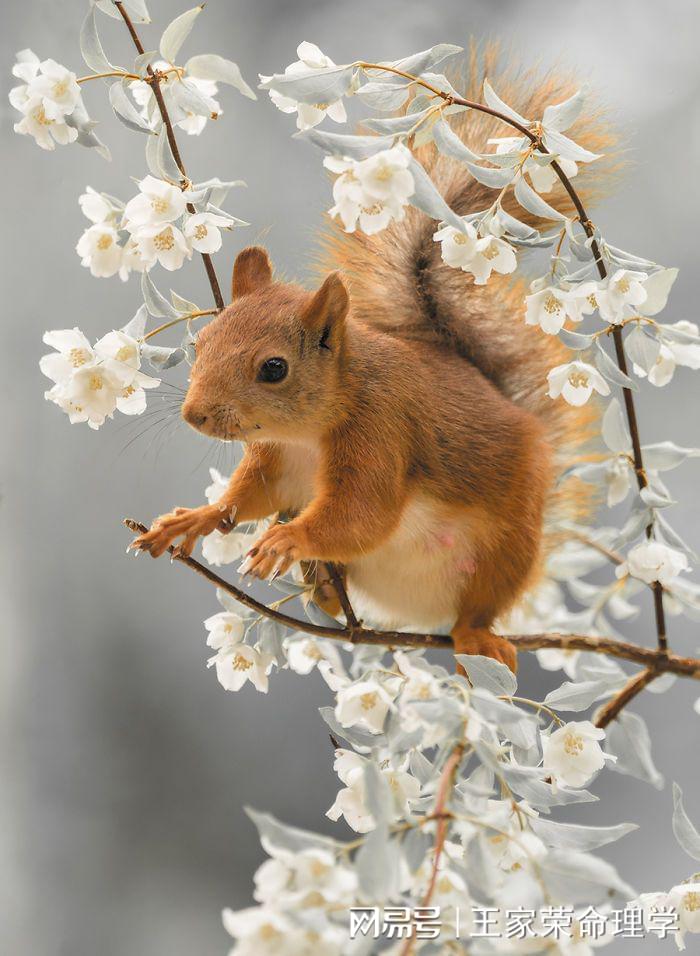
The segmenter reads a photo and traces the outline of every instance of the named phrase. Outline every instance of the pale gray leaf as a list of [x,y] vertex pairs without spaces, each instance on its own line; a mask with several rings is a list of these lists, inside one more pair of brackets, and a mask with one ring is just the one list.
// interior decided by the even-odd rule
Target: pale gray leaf
[[570,349],[580,351],[589,348],[593,343],[594,339],[592,334],[585,334],[576,332],[563,328],[559,333],[559,337],[564,344]]
[[614,826],[601,827],[577,825],[552,821],[541,817],[529,819],[530,825],[534,833],[549,846],[567,850],[587,851],[598,848],[616,841],[637,829],[639,825],[631,823],[625,823]]
[[144,0],[124,0],[124,5],[133,17],[131,18],[143,23],[151,23],[151,18]]
[[387,118],[371,118],[364,121],[363,125],[368,128],[379,133],[393,136],[410,132],[418,124],[430,113],[433,108],[431,107],[420,112],[403,115]]
[[181,47],[192,29],[195,20],[204,8],[202,4],[183,13],[170,22],[162,34],[159,44],[159,50],[162,57],[170,63],[174,63]]
[[683,804],[682,791],[679,785],[673,782],[673,794],[674,808],[672,822],[673,831],[677,841],[683,850],[694,859],[700,861],[700,834],[687,816]]
[[145,304],[150,314],[156,317],[176,318],[180,315],[174,307],[158,290],[150,277],[149,273],[144,271],[141,281],[141,288]]
[[355,863],[360,888],[365,898],[380,903],[395,896],[399,888],[399,875],[401,871],[401,853],[397,841],[389,838],[388,827],[380,826],[368,834],[356,856]]
[[150,126],[143,118],[136,109],[131,101],[126,94],[121,80],[110,85],[109,94],[110,103],[117,117],[127,128],[150,135],[154,132]]
[[394,141],[392,136],[357,136],[350,134],[340,134],[314,128],[309,130],[299,132],[294,136],[307,140],[327,153],[333,155],[345,155],[358,159],[364,159],[380,151],[391,147]]
[[616,398],[612,398],[608,404],[602,420],[602,436],[607,448],[616,453],[625,453],[630,449],[631,444],[626,424],[620,404]]
[[134,61],[132,72],[142,77],[148,76],[148,67],[158,56],[157,51],[148,51],[137,56]]
[[174,367],[186,359],[186,353],[184,349],[180,347],[172,348],[157,346],[152,346],[146,343],[141,346],[141,354],[149,363],[152,367],[161,371]]
[[311,104],[335,102],[348,92],[353,82],[354,66],[351,64],[319,70],[310,70],[306,73],[293,76],[278,74],[263,79],[258,88],[275,91],[298,102]]
[[448,206],[424,168],[415,158],[411,156],[410,169],[414,179],[415,191],[409,200],[411,204],[433,218],[448,223],[461,231],[465,231],[462,219]]
[[170,290],[171,301],[174,308],[180,313],[184,315],[191,314],[200,310],[196,304],[180,296],[172,290]]
[[392,112],[402,106],[408,97],[409,91],[406,83],[386,83],[375,81],[370,81],[359,88],[355,95],[364,103],[371,108],[380,111]]
[[105,54],[97,30],[94,5],[92,6],[83,21],[80,32],[80,48],[83,59],[87,65],[96,73],[110,72],[118,68],[110,63]]
[[579,90],[570,97],[558,104],[547,106],[544,111],[543,116],[542,123],[548,130],[563,131],[569,128],[576,120],[580,114],[585,97],[582,91]]
[[700,449],[680,446],[669,440],[643,446],[645,466],[652,471],[664,471],[673,469],[689,458],[700,457]]
[[310,601],[304,605],[304,612],[311,622],[319,626],[330,627],[337,629],[341,629],[342,625],[334,618],[329,615],[325,611],[312,601]]
[[556,710],[565,711],[582,711],[587,709],[596,701],[609,695],[611,690],[609,682],[600,680],[574,682],[566,681],[558,688],[548,693],[544,700],[546,705]]
[[520,175],[516,182],[514,191],[515,197],[522,207],[540,218],[557,221],[563,221],[567,218],[555,209],[549,204],[543,200],[541,196],[529,185],[524,177]]
[[336,841],[322,835],[284,824],[270,814],[258,811],[248,807],[244,807],[245,812],[257,828],[263,848],[269,855],[275,855],[275,852],[281,850],[296,854],[305,850],[318,849],[335,852],[339,845]]
[[545,129],[543,135],[543,141],[545,146],[553,153],[563,158],[582,163],[588,163],[600,158],[602,154],[596,154],[582,147],[567,137],[562,133]]
[[[391,61],[386,64],[407,73],[418,75],[433,68],[446,59],[462,52],[463,48],[452,44],[442,43],[423,51],[395,61]],[[368,70],[369,75],[374,75],[376,71]]]
[[418,869],[425,858],[430,844],[430,839],[423,829],[417,827],[413,827],[407,831],[401,845],[403,855],[410,872],[414,873]]
[[622,880],[613,866],[605,860],[582,852],[562,849],[552,851],[538,864],[550,893],[560,900],[566,900],[567,904],[585,903],[591,905],[607,902],[612,895],[617,895],[627,900],[635,897],[635,890]]
[[486,167],[470,162],[465,161],[465,165],[476,180],[487,187],[495,189],[504,187],[512,182],[515,174],[514,170],[510,168],[496,168]]
[[612,722],[607,730],[606,749],[618,758],[616,762],[610,762],[609,768],[620,773],[627,774],[650,783],[658,789],[662,789],[664,782],[663,777],[654,765],[651,753],[651,741],[646,724],[642,718],[629,710],[625,710]]
[[148,317],[148,312],[145,305],[141,305],[131,320],[123,327],[122,332],[131,337],[138,340],[142,338],[144,334]]
[[433,125],[433,136],[437,147],[440,152],[462,162],[478,163],[481,157],[466,146],[452,128],[446,120],[440,119]]
[[637,384],[628,376],[624,374],[610,357],[605,350],[598,339],[596,342],[596,349],[595,364],[602,375],[609,381],[621,387],[635,391],[639,390]]
[[169,180],[176,183],[182,179],[182,173],[176,162],[170,145],[165,127],[161,126],[158,136],[153,138],[156,140],[156,153],[158,165],[162,171],[160,175]]
[[495,92],[486,78],[483,85],[484,98],[488,106],[501,113],[523,126],[528,126],[530,121],[521,115],[511,107],[506,104]]
[[186,74],[193,77],[227,84],[232,86],[245,96],[253,100],[257,100],[257,95],[245,81],[237,64],[230,60],[215,54],[202,54],[190,58],[185,65]]
[[655,338],[650,337],[641,326],[637,325],[627,336],[624,342],[625,350],[630,359],[648,374],[655,365],[660,351],[660,342]]
[[492,658],[479,655],[472,655],[458,654],[454,656],[464,668],[473,687],[483,688],[496,695],[512,696],[517,688],[517,680],[512,671],[504,664]]

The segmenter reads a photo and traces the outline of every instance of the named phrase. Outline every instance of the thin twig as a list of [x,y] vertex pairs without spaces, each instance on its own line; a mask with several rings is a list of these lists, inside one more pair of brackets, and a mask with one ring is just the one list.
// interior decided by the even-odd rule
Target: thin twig
[[343,579],[342,575],[337,565],[331,562],[326,562],[325,566],[328,572],[330,580],[335,590],[348,625],[352,632],[359,627],[360,623],[356,616],[351,604]]
[[[151,87],[156,100],[173,157],[182,176],[181,187],[189,186],[189,182],[183,161],[181,157],[171,121],[160,85],[160,74],[148,64],[146,68],[151,82]],[[222,310],[225,305],[212,260],[208,253],[200,253],[216,305],[218,310]],[[115,0],[115,4],[125,23],[138,52],[141,56],[145,51],[131,18],[120,0]],[[195,207],[188,202],[187,209],[192,215],[196,212]]]
[[[426,907],[430,905],[437,880],[439,865],[448,831],[451,815],[445,811],[455,779],[464,751],[464,745],[460,743],[454,748],[446,762],[442,771],[434,811],[430,819],[436,819],[437,823],[433,859],[430,880],[422,901],[421,906]],[[406,941],[399,956],[411,956],[414,948],[415,937],[413,933]]]
[[[179,555],[171,545],[167,550],[174,560],[190,568],[249,608],[288,627],[313,635],[356,644],[383,645],[387,647],[414,647],[454,649],[451,636],[422,633],[374,630],[361,624],[355,629],[318,625],[306,620],[299,619],[266,605],[243,590],[227,581],[193,558]],[[661,651],[603,637],[552,633],[530,635],[504,635],[519,650],[531,650],[552,648],[600,653],[648,667],[656,667],[661,672],[669,672],[700,680],[700,659],[686,658],[673,654],[665,654]],[[145,533],[148,529],[143,523],[128,518],[123,521],[128,530],[138,534]]]
[[618,693],[601,708],[596,717],[595,723],[597,727],[604,728],[615,719],[625,706],[649,684],[664,671],[660,666],[650,666],[630,679]]

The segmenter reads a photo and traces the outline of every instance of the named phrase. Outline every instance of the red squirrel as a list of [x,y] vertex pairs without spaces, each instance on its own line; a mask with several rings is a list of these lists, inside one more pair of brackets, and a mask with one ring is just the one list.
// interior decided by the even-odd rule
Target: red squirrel
[[[279,513],[291,516],[262,533],[246,560],[247,572],[262,579],[287,571],[294,562],[339,563],[356,614],[379,627],[450,630],[456,653],[488,655],[516,669],[515,647],[490,629],[537,580],[542,560],[545,525],[586,503],[554,480],[580,455],[596,413],[589,407],[574,408],[546,396],[546,373],[568,358],[560,341],[524,325],[524,283],[494,274],[486,286],[474,286],[472,276],[443,264],[434,235],[436,223],[413,208],[402,221],[373,236],[335,231],[326,240],[325,266],[333,268],[315,292],[275,278],[266,250],[255,246],[241,251],[234,264],[230,304],[200,331],[182,416],[204,435],[244,442],[245,454],[220,502],[191,509],[179,508],[157,519],[133,544],[157,557],[178,540],[180,553],[189,555],[200,536]],[[489,207],[494,194],[474,180],[466,169],[427,145],[417,155],[448,203],[460,215]],[[502,133],[502,125],[471,110],[456,117],[452,126],[472,148],[484,149],[488,137]],[[564,99],[572,90],[551,78],[524,102],[512,85],[505,92],[526,116],[539,116],[546,104]],[[578,126],[576,138],[597,151],[610,142],[598,121]],[[563,211],[571,209],[562,190],[546,198]],[[506,198],[504,208],[523,219],[527,217]]]

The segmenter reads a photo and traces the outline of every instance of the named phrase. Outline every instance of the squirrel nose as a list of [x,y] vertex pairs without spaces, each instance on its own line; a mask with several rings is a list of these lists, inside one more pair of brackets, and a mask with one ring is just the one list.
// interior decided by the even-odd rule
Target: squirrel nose
[[182,415],[187,423],[196,428],[201,427],[207,420],[208,416],[195,406],[187,403],[185,403],[182,408]]

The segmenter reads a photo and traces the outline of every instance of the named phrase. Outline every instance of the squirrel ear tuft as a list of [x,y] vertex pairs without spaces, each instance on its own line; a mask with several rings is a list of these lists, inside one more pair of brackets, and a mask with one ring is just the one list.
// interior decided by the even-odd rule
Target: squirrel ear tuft
[[266,250],[258,246],[251,246],[241,251],[235,260],[232,278],[232,300],[239,298],[271,283],[272,279],[272,267]]
[[302,318],[304,325],[320,332],[327,328],[331,329],[342,323],[348,311],[349,305],[349,296],[343,280],[338,272],[330,273],[309,303],[303,313]]

